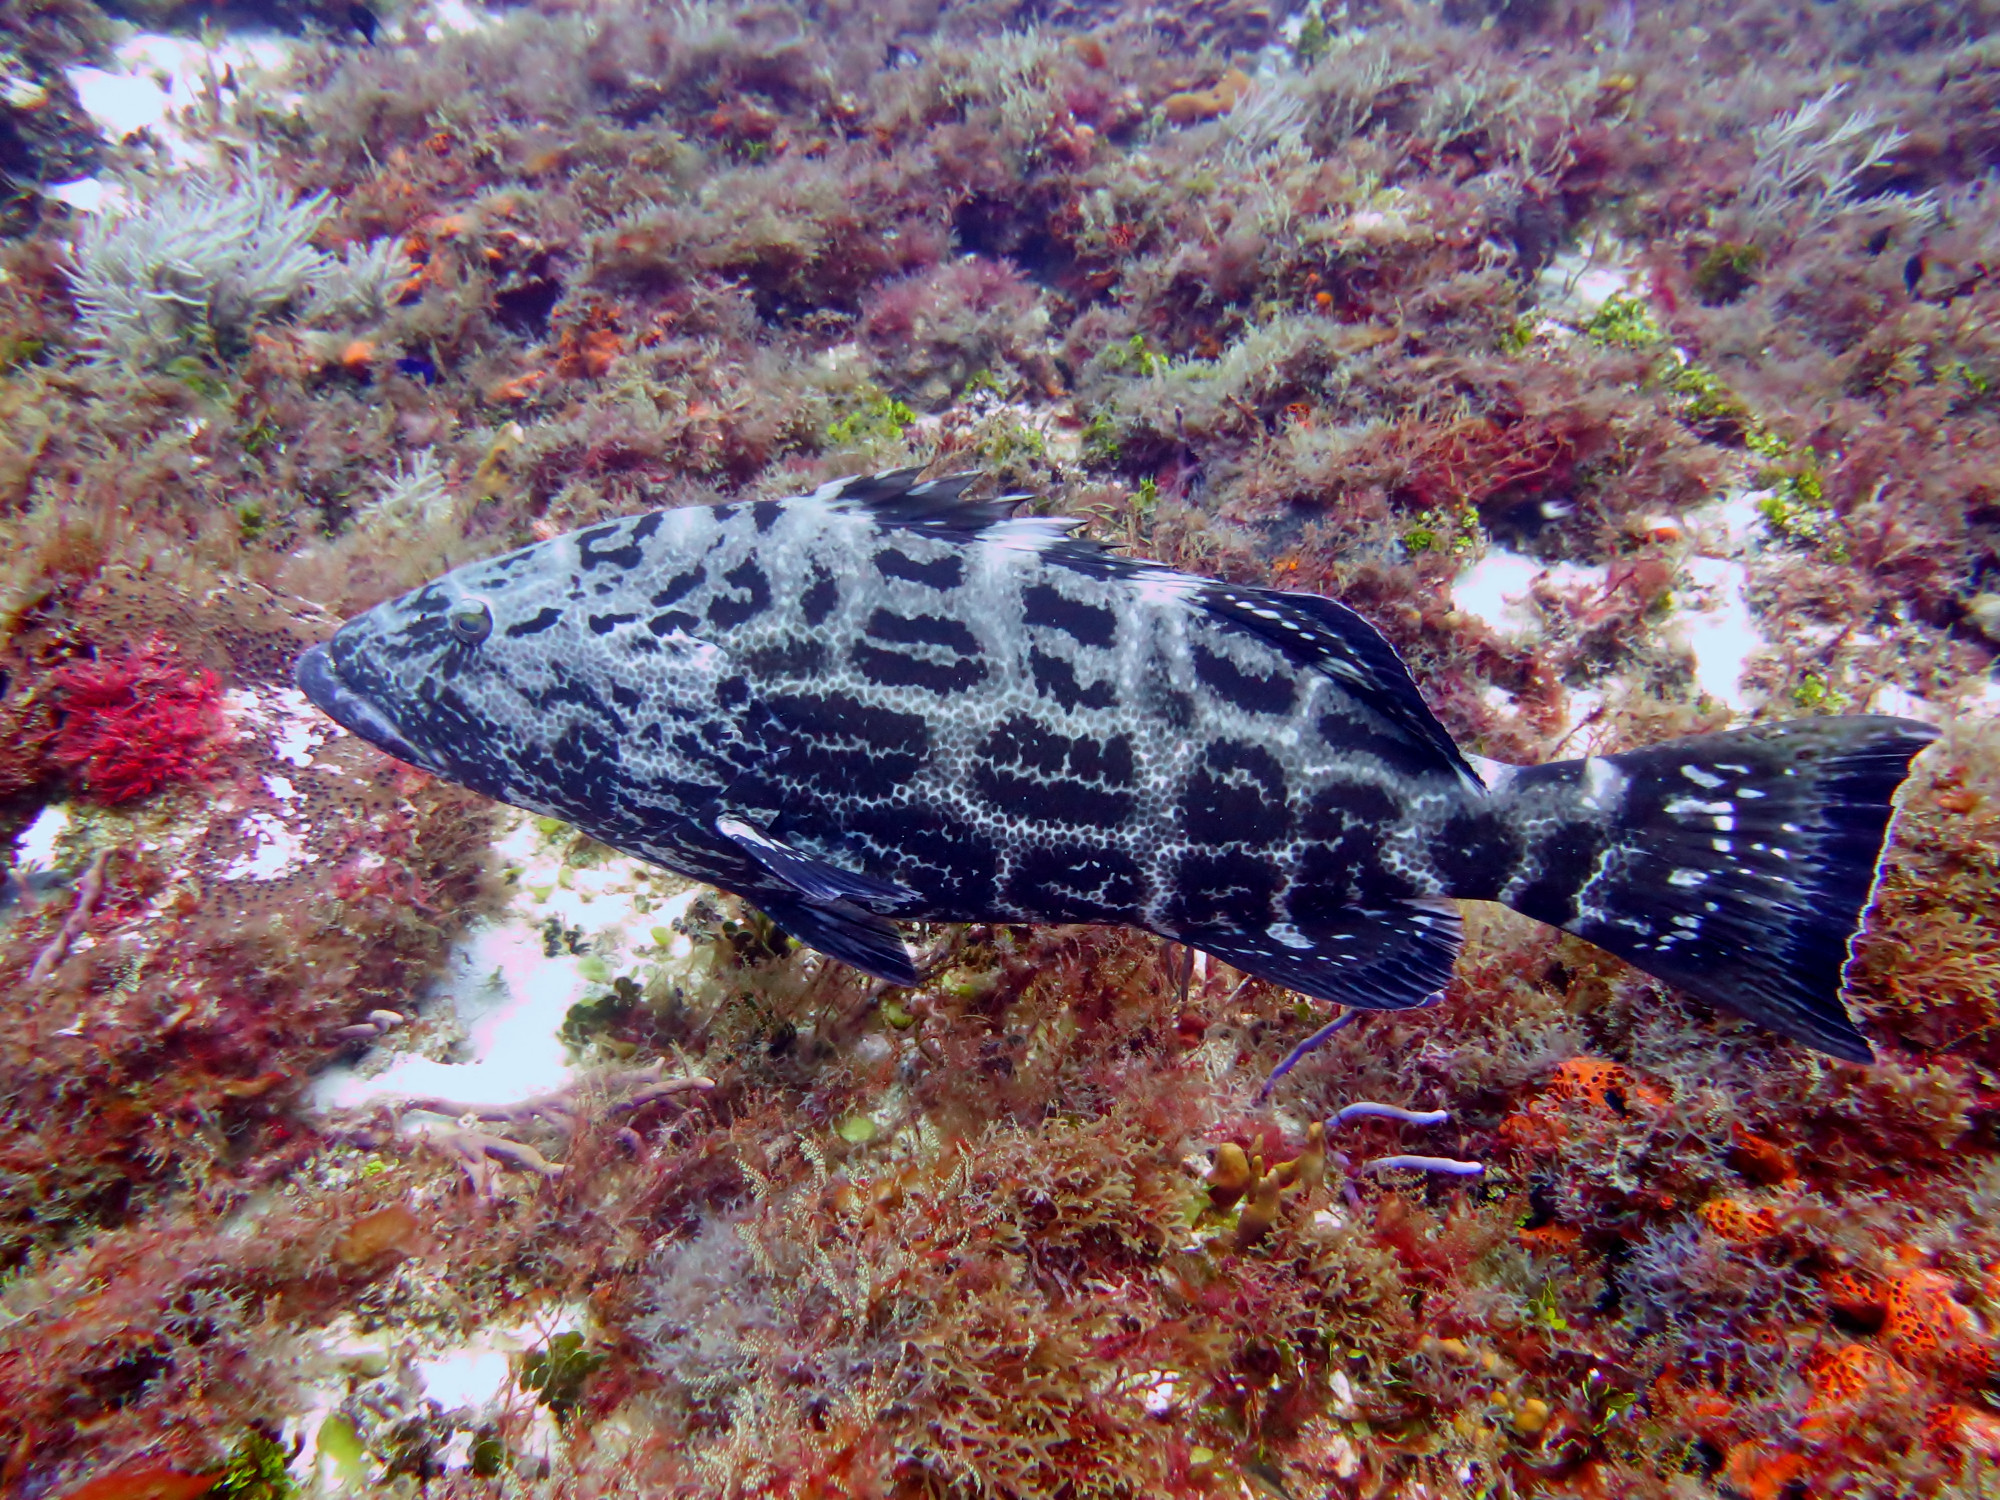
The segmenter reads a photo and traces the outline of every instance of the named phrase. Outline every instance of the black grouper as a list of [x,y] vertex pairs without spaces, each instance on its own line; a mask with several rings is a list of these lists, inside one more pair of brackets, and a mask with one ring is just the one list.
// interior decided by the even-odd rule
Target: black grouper
[[1070,537],[1071,521],[1009,517],[1015,497],[972,503],[965,474],[924,482],[910,470],[833,482],[802,498],[654,512],[606,523],[459,569],[353,620],[298,663],[298,685],[332,718],[394,756],[492,797],[566,820],[618,849],[743,895],[801,941],[896,985],[917,979],[892,919],[1123,923],[1152,930],[1291,989],[1359,1008],[1419,1005],[1448,982],[1461,931],[1452,898],[1492,900],[1586,938],[1664,980],[1841,1059],[1872,1056],[1839,1001],[1849,943],[1869,898],[1895,790],[1933,729],[1889,717],[1818,718],[1692,738],[1631,752],[1479,775],[1431,714],[1393,648],[1354,612],[1320,597],[1226,585],[1120,557]]

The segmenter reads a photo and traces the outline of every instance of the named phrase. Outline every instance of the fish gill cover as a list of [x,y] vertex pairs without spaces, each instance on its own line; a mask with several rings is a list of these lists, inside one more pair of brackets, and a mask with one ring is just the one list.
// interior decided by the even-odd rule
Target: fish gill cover
[[[2000,760],[1989,675],[2000,630],[1995,16],[1965,3],[1270,5],[379,5],[204,9],[5,1],[0,29],[0,797],[12,852],[0,928],[0,1492],[36,1498],[418,1494],[956,1496],[1970,1494],[1999,1461],[2000,1159],[1994,1076],[2000,1065]],[[872,978],[791,942],[802,909],[890,899],[914,866],[874,870],[752,800],[709,813],[704,874],[789,880],[795,918],[627,859],[556,816],[499,809],[423,753],[438,718],[347,733],[292,685],[340,623],[446,576],[579,531],[615,548],[646,512],[783,516],[768,503],[911,464],[1027,496],[1017,534],[1199,576],[1246,629],[1270,589],[1352,609],[1347,646],[1410,673],[1374,710],[1506,797],[1589,797],[1665,765],[1646,900],[1617,908],[1658,948],[1740,833],[1770,745],[1819,754],[1839,715],[1910,722],[1840,783],[1875,812],[1820,830],[1842,851],[1823,905],[1733,930],[1738,952],[1791,957],[1720,974],[1595,942],[1576,888],[1426,912],[1462,942],[1435,1005],[1355,1015],[1278,963],[1296,922],[1255,952],[1098,925],[1100,905],[914,903]],[[1119,734],[987,724],[985,796],[1120,796]],[[1837,1062],[1707,1004],[1835,989],[1890,788],[1932,730],[1904,788],[1847,980]],[[1004,608],[853,617],[911,701],[992,662],[959,650]],[[1087,718],[1088,662],[1026,613],[1059,609],[1088,633],[1087,569],[1014,597],[1049,691]],[[915,543],[831,579],[938,593],[951,549]],[[1262,784],[1242,754],[1205,772],[1247,835]],[[1210,680],[1251,695],[1266,646],[1210,644]],[[857,742],[826,774],[887,781],[896,746]],[[1460,865],[1507,842],[1485,824],[1420,846]],[[702,586],[701,618],[760,600],[746,573]],[[671,575],[607,638],[691,605]],[[492,724],[436,742],[505,774]],[[805,576],[765,580],[773,610],[813,608]]]

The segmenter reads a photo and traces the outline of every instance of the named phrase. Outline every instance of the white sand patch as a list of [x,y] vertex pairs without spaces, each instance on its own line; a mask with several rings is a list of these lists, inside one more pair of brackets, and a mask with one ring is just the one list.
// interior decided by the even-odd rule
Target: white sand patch
[[463,0],[435,0],[427,7],[418,7],[404,18],[403,35],[405,41],[421,38],[433,42],[449,35],[462,35],[486,30],[497,24],[499,17],[483,6]]
[[327,721],[299,689],[287,687],[271,693],[272,706],[276,721],[272,742],[273,757],[302,768],[311,766],[314,753],[327,737]]
[[1577,328],[1588,323],[1613,297],[1644,298],[1646,290],[1642,274],[1632,262],[1630,250],[1618,242],[1601,237],[1594,244],[1564,252],[1549,263],[1537,278],[1536,291],[1543,314]]
[[422,1382],[427,1395],[446,1411],[465,1409],[479,1413],[496,1404],[505,1394],[510,1372],[508,1353],[496,1347],[470,1345],[412,1361],[412,1368]]
[[1730,490],[1702,505],[1686,518],[1698,541],[1698,550],[1706,555],[1722,557],[1739,556],[1755,552],[1764,520],[1758,505],[1771,497],[1771,491],[1744,487]]
[[1518,639],[1541,629],[1542,614],[1531,598],[1537,586],[1562,595],[1575,590],[1600,591],[1607,585],[1606,568],[1567,563],[1545,564],[1495,546],[1452,581],[1452,607],[1482,621],[1498,635]]
[[1697,689],[1738,714],[1754,706],[1740,682],[1749,661],[1768,644],[1751,610],[1746,592],[1758,553],[1762,517],[1757,505],[1768,493],[1744,487],[1730,490],[1686,517],[1697,553],[1684,561],[1682,571],[1687,587],[1676,587],[1677,611],[1667,627],[1670,639],[1680,642],[1693,656]]
[[278,879],[293,873],[311,859],[304,837],[271,812],[248,813],[238,825],[253,847],[220,872],[223,879],[266,881]]
[[[277,80],[289,68],[296,41],[279,35],[236,33],[207,42],[197,39],[138,31],[116,45],[111,68],[76,66],[66,73],[85,111],[114,142],[142,129],[159,141],[176,166],[207,165],[213,156],[208,140],[186,128],[184,112],[206,100],[224,97],[224,79],[231,80],[230,91],[248,91],[253,85]],[[93,212],[120,207],[121,190],[96,178],[56,188],[54,195],[80,209]],[[275,95],[281,107],[298,96]]]
[[31,823],[17,835],[14,841],[14,861],[17,866],[50,869],[55,868],[58,846],[72,825],[68,804],[56,803],[45,806]]
[[1882,684],[1875,688],[1865,706],[1865,712],[1887,715],[1934,724],[1941,723],[1946,714],[1937,705],[1894,684]]
[[[495,847],[502,865],[517,871],[513,896],[500,916],[476,925],[456,946],[429,1007],[449,1006],[466,1037],[457,1062],[404,1054],[370,1077],[353,1068],[331,1069],[316,1084],[314,1101],[322,1109],[347,1109],[399,1098],[441,1097],[459,1103],[501,1107],[567,1088],[575,1075],[559,1031],[570,1009],[617,973],[632,971],[636,948],[648,947],[647,961],[685,961],[693,956],[693,942],[670,930],[705,887],[662,874],[639,861],[613,855],[587,867],[564,863],[567,829],[550,838],[533,816],[519,814]],[[565,933],[579,934],[579,952],[571,952]]]
[[1957,701],[1954,707],[1959,715],[1980,720],[2000,717],[2000,682],[1988,675],[1975,691],[1969,691]]
[[[335,1415],[350,1395],[350,1371],[360,1366],[403,1373],[386,1388],[378,1383],[375,1400],[386,1396],[404,1416],[421,1419],[428,1407],[459,1416],[460,1428],[441,1456],[447,1470],[468,1466],[470,1427],[505,1408],[534,1405],[535,1393],[521,1390],[514,1377],[515,1362],[526,1353],[544,1347],[556,1332],[588,1329],[588,1311],[574,1304],[549,1309],[533,1322],[480,1328],[454,1343],[427,1348],[407,1333],[386,1329],[370,1334],[357,1333],[351,1316],[343,1316],[324,1331],[319,1346],[329,1372],[304,1388],[301,1412],[285,1423],[285,1437],[296,1446],[289,1472],[309,1495],[379,1494],[383,1477],[373,1458],[362,1460],[358,1471],[332,1459],[319,1440],[329,1420],[341,1424]],[[546,1407],[538,1407],[528,1436],[515,1453],[530,1458],[552,1456],[561,1435]]]
[[265,737],[272,759],[303,769],[313,766],[314,754],[337,730],[296,687],[256,689],[232,688],[222,694],[229,721],[239,734],[259,734]]
[[1750,610],[1746,590],[1750,571],[1743,562],[1732,558],[1693,557],[1683,565],[1694,592],[1668,627],[1693,656],[1696,685],[1703,694],[1738,713],[1748,712],[1752,701],[1740,684],[1748,660],[1766,646]]

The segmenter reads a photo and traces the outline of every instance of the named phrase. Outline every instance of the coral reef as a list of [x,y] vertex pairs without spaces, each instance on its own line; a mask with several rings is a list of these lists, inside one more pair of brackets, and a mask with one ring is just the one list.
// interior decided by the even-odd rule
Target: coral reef
[[[0,41],[0,829],[11,841],[0,957],[0,1492],[30,1500],[326,1496],[1623,1496],[1978,1495],[2000,1465],[2000,530],[2000,126],[1991,10],[1971,3],[1285,5],[632,3],[254,7],[296,36],[282,80],[214,69],[160,125],[86,140],[70,68],[107,63],[128,20],[182,25],[197,8],[5,0]],[[639,507],[776,495],[903,461],[981,467],[1109,543],[1216,577],[1337,596],[1383,629],[1467,750],[1522,763],[1813,711],[1911,713],[1943,728],[1909,783],[1849,992],[1881,1061],[1834,1065],[1693,1004],[1577,940],[1477,907],[1453,985],[1427,1010],[1347,1018],[1144,936],[1079,927],[925,929],[919,988],[892,991],[792,946],[754,912],[396,766],[310,713],[286,674],[335,619],[459,562]],[[547,1069],[508,1094],[454,1081],[496,1057]],[[103,206],[43,188],[87,169],[103,172]]]

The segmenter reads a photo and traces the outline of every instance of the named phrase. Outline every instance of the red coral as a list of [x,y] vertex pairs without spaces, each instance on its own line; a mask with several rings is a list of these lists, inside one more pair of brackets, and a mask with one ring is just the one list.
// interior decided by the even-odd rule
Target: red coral
[[104,802],[117,803],[153,793],[168,785],[203,779],[210,775],[226,730],[217,680],[211,671],[188,672],[170,643],[155,637],[112,658],[69,665],[53,674],[64,716],[52,744],[55,759],[72,770],[85,791]]

